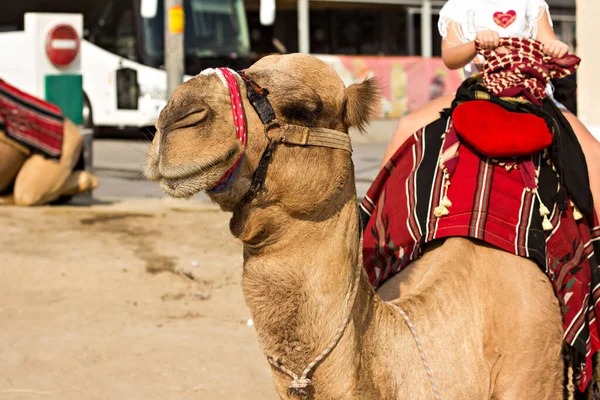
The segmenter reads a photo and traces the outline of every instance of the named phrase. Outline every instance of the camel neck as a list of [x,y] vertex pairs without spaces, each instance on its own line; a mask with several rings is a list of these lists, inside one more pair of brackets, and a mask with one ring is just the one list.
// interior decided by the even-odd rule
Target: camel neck
[[[316,221],[310,218],[298,219],[277,211],[272,212],[268,219],[264,209],[256,211],[256,215],[247,215],[253,227],[260,226],[260,247],[256,245],[256,235],[245,236],[248,240],[244,247],[244,265],[243,288],[247,303],[254,319],[259,341],[265,353],[282,362],[298,375],[327,345],[346,316],[351,292],[355,283],[357,268],[362,268],[362,259],[360,251],[359,221],[356,197],[351,195],[349,200],[328,218]],[[364,299],[365,283],[362,279],[353,309],[353,318],[363,311],[357,304]],[[338,346],[347,348],[354,345],[353,336],[356,330],[348,328]],[[289,377],[276,375],[276,381],[289,385]],[[317,370],[326,369],[325,361]],[[353,350],[343,354],[357,354]]]

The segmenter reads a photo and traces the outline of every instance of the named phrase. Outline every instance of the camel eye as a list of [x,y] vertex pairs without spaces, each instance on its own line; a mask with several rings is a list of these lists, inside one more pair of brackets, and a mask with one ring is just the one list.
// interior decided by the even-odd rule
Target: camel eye
[[183,126],[189,127],[202,125],[211,119],[212,114],[212,110],[207,106],[206,106],[201,109],[191,112],[187,115],[181,120],[184,125]]
[[318,101],[310,102],[307,104],[300,104],[296,103],[283,105],[280,110],[283,116],[291,120],[299,121],[307,123],[315,122],[319,117],[321,113],[323,108],[323,104],[321,100]]

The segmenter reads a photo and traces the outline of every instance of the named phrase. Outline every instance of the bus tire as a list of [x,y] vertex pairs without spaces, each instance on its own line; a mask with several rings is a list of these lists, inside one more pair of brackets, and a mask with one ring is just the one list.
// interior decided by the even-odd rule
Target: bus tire
[[92,129],[92,131],[94,130],[93,115],[92,107],[88,97],[86,93],[84,91],[83,96],[83,107],[82,111],[83,117],[83,128],[88,129]]
[[78,160],[75,166],[74,170],[86,170],[90,171],[93,169],[92,160],[92,154],[93,140],[96,134],[93,119],[93,110],[87,94],[84,91],[83,96],[83,105],[82,109],[83,119],[83,129],[89,132],[82,132],[83,146]]

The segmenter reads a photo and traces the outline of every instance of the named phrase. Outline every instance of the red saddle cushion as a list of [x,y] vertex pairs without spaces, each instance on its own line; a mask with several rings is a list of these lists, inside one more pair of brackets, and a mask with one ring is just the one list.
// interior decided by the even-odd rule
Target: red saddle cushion
[[532,114],[513,112],[508,111],[499,105],[483,100],[474,100],[462,103],[455,108],[452,115],[455,129],[460,137],[483,155],[495,158],[514,157],[532,154],[541,151],[552,144],[552,135],[543,118]]

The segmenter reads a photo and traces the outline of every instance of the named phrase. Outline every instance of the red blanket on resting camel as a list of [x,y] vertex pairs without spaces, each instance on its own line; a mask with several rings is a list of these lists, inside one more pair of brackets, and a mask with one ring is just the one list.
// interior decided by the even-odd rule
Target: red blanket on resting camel
[[[420,256],[423,245],[436,239],[452,237],[465,237],[479,239],[511,253],[534,260],[549,276],[561,305],[564,318],[564,340],[578,350],[585,360],[579,367],[579,387],[584,389],[592,375],[592,356],[600,347],[600,343],[596,318],[600,296],[600,277],[597,254],[600,254],[600,229],[597,218],[575,220],[572,207],[561,213],[554,201],[560,182],[552,168],[540,154],[532,156],[535,167],[539,167],[540,197],[550,211],[549,220],[553,227],[545,232],[538,197],[524,185],[522,172],[480,155],[469,145],[461,143],[459,158],[446,193],[443,174],[439,161],[444,139],[450,120],[439,119],[410,138],[395,154],[379,174],[361,203],[361,213],[365,221],[363,254],[365,267],[371,284],[376,288]],[[444,198],[452,200],[447,215],[437,218],[436,208],[444,204]]]
[[59,159],[62,151],[63,129],[63,115],[59,107],[23,92],[0,79],[0,129],[4,130],[7,136],[34,152],[40,153],[49,158]]

